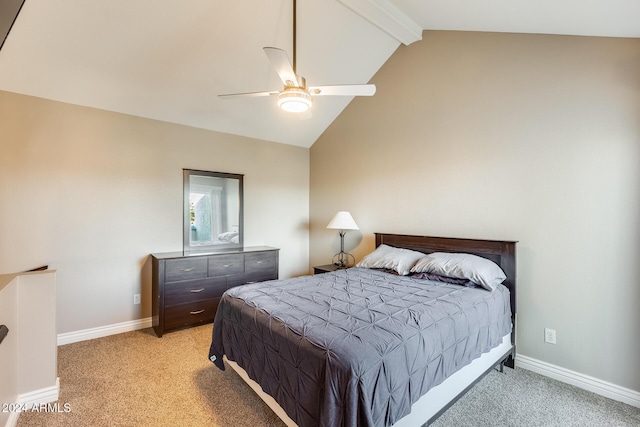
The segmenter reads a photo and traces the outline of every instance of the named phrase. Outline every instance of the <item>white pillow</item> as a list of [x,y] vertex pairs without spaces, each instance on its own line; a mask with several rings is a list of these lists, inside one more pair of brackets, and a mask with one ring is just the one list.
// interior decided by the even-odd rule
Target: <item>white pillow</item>
[[407,275],[417,260],[425,256],[425,253],[405,249],[397,248],[382,244],[376,248],[373,252],[364,257],[360,262],[356,264],[356,267],[369,268],[378,268],[391,269],[396,271],[401,275]]
[[493,290],[506,279],[506,275],[498,265],[492,261],[475,255],[460,253],[450,253],[436,252],[425,256],[416,262],[411,269],[411,273],[418,273],[423,272],[432,273],[444,276],[470,280],[475,283],[489,290]]

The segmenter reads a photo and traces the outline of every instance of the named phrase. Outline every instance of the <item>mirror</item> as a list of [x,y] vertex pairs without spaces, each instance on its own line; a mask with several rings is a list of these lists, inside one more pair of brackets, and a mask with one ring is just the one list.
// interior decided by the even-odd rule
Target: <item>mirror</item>
[[184,187],[184,199],[183,230],[184,252],[198,252],[239,247],[243,247],[243,175],[183,169]]

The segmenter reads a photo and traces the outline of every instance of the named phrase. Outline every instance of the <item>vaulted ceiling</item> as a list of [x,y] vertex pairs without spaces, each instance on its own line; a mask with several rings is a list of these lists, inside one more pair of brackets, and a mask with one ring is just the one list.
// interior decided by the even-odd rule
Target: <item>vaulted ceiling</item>
[[[0,89],[53,100],[282,143],[309,147],[353,99],[348,97],[316,97],[310,117],[300,118],[277,107],[274,97],[221,99],[218,94],[282,89],[282,84],[262,51],[263,46],[279,47],[292,53],[292,0],[127,0],[26,0],[0,53]],[[297,67],[310,85],[367,83],[399,46],[420,40],[423,29],[512,32],[640,38],[640,2],[636,0],[395,0],[298,0],[297,39]]]

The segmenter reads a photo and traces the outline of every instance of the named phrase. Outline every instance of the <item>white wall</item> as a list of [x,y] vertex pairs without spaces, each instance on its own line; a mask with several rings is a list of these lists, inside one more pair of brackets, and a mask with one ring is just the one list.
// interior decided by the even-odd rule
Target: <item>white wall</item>
[[[640,392],[640,354],[640,209],[640,40],[536,35],[426,31],[422,41],[400,47],[372,80],[378,89],[375,97],[356,99],[311,148],[311,234],[310,257],[312,265],[326,264],[338,247],[337,232],[324,229],[336,210],[350,210],[362,233],[348,232],[347,247],[359,259],[373,248],[373,232],[381,232],[476,238],[518,240],[518,353]],[[544,327],[557,329],[557,345],[544,344]]]
[[0,412],[0,426],[15,425],[19,412],[14,408],[37,403],[47,403],[58,399],[57,364],[56,301],[56,271],[50,271],[12,275],[0,275],[0,323],[8,326],[9,332],[0,347],[0,404],[6,404]]
[[[0,92],[0,268],[0,273],[21,271],[45,264],[58,270],[58,333],[66,333],[146,318],[151,315],[151,276],[150,253],[182,250],[182,168],[244,174],[245,245],[266,245],[280,248],[280,278],[308,272],[309,149],[256,140],[14,94]],[[142,305],[133,305],[133,296],[142,293]]]
[[18,318],[17,331],[13,331],[18,335],[18,390],[21,395],[35,391],[56,386],[57,374],[57,339],[56,316],[56,270],[47,270],[47,271],[21,274],[16,277]]

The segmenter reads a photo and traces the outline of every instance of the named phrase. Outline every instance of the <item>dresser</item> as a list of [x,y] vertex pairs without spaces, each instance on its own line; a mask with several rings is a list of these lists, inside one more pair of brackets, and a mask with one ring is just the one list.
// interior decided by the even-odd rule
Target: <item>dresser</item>
[[197,254],[185,254],[178,252],[151,254],[152,262],[152,308],[153,328],[159,338],[168,330],[205,323],[213,321],[220,298],[227,289],[235,286],[278,278],[278,259],[279,249],[265,246],[259,246]]

